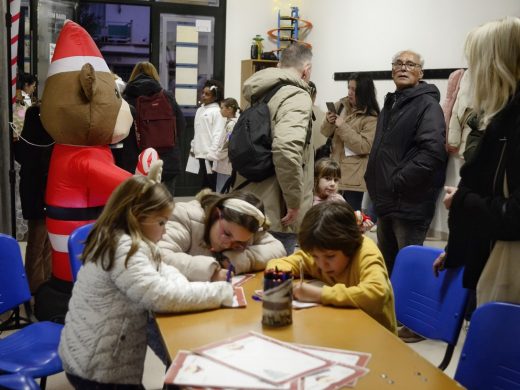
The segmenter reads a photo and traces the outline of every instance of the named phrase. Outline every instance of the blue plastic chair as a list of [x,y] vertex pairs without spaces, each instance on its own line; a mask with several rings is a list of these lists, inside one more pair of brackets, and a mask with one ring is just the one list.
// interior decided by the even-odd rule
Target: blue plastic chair
[[92,229],[94,223],[90,223],[79,227],[74,230],[70,235],[68,241],[68,245],[69,257],[72,275],[73,282],[76,282],[77,274],[82,265],[81,256],[84,249],[86,238],[87,240],[88,235]]
[[23,390],[39,390],[40,388],[36,382],[32,378],[25,375],[20,374],[16,373],[17,374],[12,374],[0,375],[0,389]]
[[26,323],[31,323],[29,319],[21,317],[19,308],[21,304],[30,302],[31,294],[29,289],[24,267],[20,248],[17,242],[12,237],[1,234],[0,237],[0,314],[13,310],[13,312],[10,319],[6,321],[0,326],[0,330],[18,329],[26,325],[21,322],[22,320]]
[[442,371],[448,366],[458,339],[464,318],[464,313],[468,298],[468,291],[462,287],[463,268],[449,269],[440,273],[439,277],[435,277],[432,270],[433,261],[442,253],[442,249],[413,245],[401,249],[397,255],[391,278],[395,299],[395,304],[397,320],[417,334],[429,339],[444,341],[448,344],[443,360],[438,366]]
[[[18,373],[35,378],[41,378],[40,383],[41,389],[45,388],[47,376],[63,371],[61,361],[57,352],[63,325],[50,322],[39,322],[30,324],[14,333],[0,339],[0,372],[11,373]],[[25,275],[20,248],[16,240],[10,236],[0,234],[0,303],[2,308],[11,308],[22,304],[31,297],[28,283]]]
[[490,302],[477,308],[472,315],[471,321],[454,378],[469,390],[505,389],[504,390],[520,389],[520,305],[500,302]]

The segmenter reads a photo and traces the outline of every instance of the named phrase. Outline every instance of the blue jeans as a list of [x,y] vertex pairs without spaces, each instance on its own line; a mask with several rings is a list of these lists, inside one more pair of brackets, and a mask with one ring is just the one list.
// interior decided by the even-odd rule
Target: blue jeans
[[272,235],[284,245],[287,255],[291,255],[294,251],[296,246],[297,241],[297,237],[296,233],[274,232],[270,231],[271,235]]
[[379,248],[383,255],[389,275],[391,275],[396,257],[399,250],[408,245],[422,245],[425,239],[430,225],[431,219],[419,221],[408,220],[389,216],[384,216],[378,218],[377,239]]

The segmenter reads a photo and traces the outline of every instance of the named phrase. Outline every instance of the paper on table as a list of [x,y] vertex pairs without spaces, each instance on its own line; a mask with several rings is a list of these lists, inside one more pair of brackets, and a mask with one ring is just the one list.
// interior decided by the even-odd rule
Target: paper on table
[[190,155],[189,156],[187,162],[186,168],[186,172],[197,174],[199,173],[200,165],[199,160],[197,160],[194,156]]
[[243,274],[241,275],[237,275],[232,277],[231,284],[232,282],[233,287],[237,287],[241,286],[247,281],[255,277],[255,274]]
[[293,300],[292,303],[292,308],[295,309],[303,309],[317,306],[320,304],[313,302],[304,302],[296,300]]
[[165,381],[166,384],[175,384],[181,386],[195,386],[203,388],[213,387],[224,388],[259,389],[291,389],[291,382],[280,385],[273,385],[224,365],[202,356],[196,355],[186,351],[180,351],[175,358],[166,374]]
[[339,364],[335,364],[320,372],[306,376],[301,379],[301,383],[303,383],[303,389],[322,390],[332,390],[337,389],[349,384],[355,383],[359,377],[365,375],[370,371],[364,368],[352,366],[347,366]]
[[338,349],[315,346],[311,345],[294,344],[303,350],[309,353],[322,358],[333,362],[347,365],[351,365],[363,367],[366,367],[371,357],[370,353]]
[[279,384],[296,378],[300,376],[309,374],[329,366],[331,363],[316,356],[309,354],[298,348],[269,337],[253,332],[203,347],[199,348],[195,352],[215,360],[221,363],[274,384]]

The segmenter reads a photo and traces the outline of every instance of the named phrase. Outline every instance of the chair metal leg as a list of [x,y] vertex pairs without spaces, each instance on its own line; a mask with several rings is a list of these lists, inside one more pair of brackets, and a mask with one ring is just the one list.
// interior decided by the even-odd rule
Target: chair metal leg
[[20,315],[20,311],[19,307],[17,307],[12,310],[12,313],[8,320],[7,319],[4,323],[0,324],[0,331],[20,329],[28,325],[33,322],[28,318],[23,317]]
[[41,377],[40,380],[40,388],[41,390],[45,390],[46,386],[46,383],[47,377]]
[[450,362],[454,351],[455,345],[449,344],[448,344],[444,357],[442,361],[439,365],[438,368],[442,370],[443,371],[446,369]]

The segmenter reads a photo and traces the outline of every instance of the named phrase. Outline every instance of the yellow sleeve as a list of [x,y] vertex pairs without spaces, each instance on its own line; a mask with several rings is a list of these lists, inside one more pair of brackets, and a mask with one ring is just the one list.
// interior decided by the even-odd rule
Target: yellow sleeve
[[272,269],[276,268],[281,271],[291,271],[294,277],[300,277],[300,263],[303,262],[303,266],[304,274],[314,276],[313,270],[314,262],[311,256],[307,253],[301,250],[298,250],[293,254],[289,256],[281,258],[271,260],[267,263],[266,270]]

